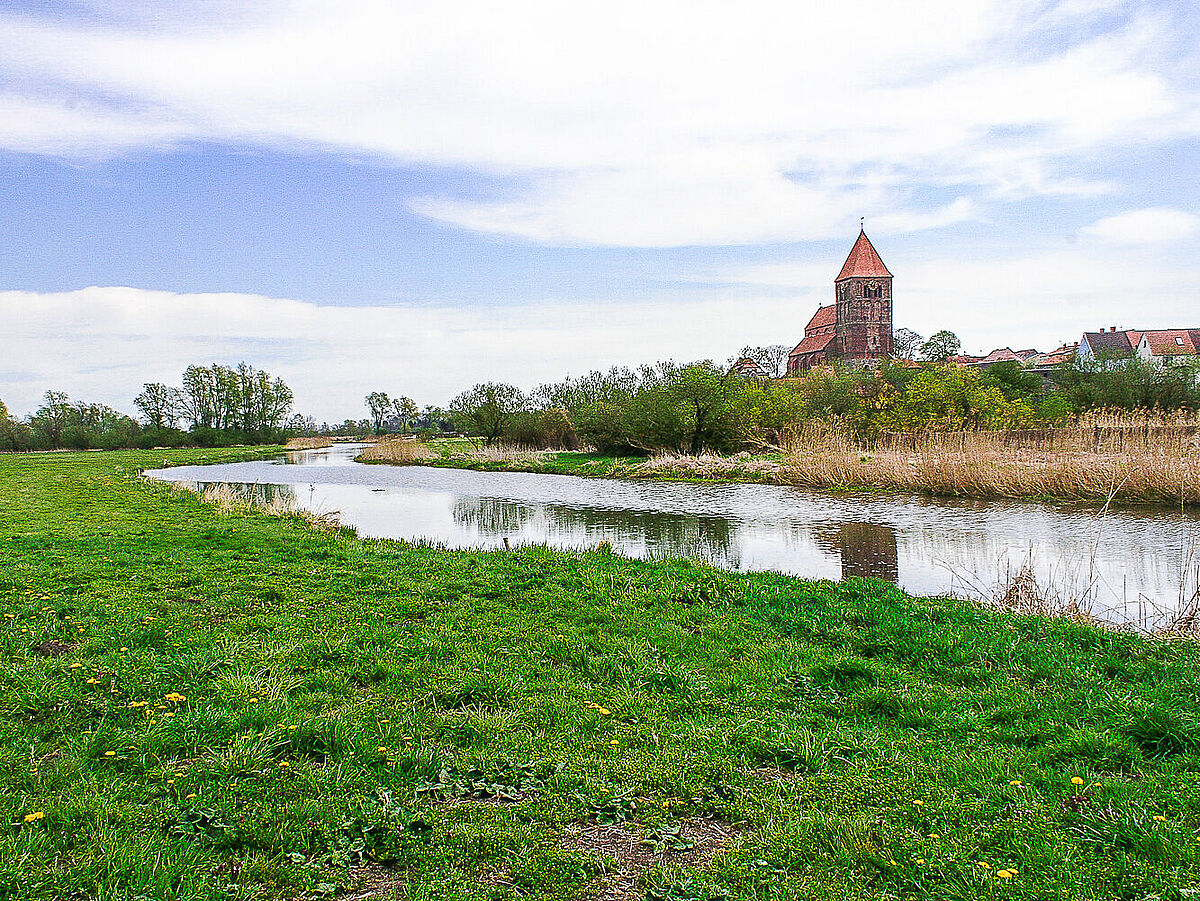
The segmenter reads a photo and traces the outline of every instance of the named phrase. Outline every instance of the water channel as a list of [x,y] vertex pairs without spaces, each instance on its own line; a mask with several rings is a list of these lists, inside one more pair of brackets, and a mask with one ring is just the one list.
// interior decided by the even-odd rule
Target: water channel
[[197,489],[224,482],[267,501],[278,496],[317,513],[332,513],[363,536],[419,540],[458,548],[534,544],[577,550],[606,541],[626,556],[686,556],[732,570],[772,570],[820,580],[867,576],[894,582],[913,595],[955,594],[980,598],[994,597],[1021,569],[1029,570],[1042,588],[1064,600],[1075,599],[1095,616],[1153,629],[1196,592],[1200,559],[1200,520],[1194,512],[1159,508],[1098,509],[1044,504],[935,499],[912,495],[830,494],[778,486],[613,480],[523,473],[494,473],[412,466],[365,465],[353,462],[361,447],[343,444],[324,450],[296,452],[268,461],[173,468],[148,472],[147,476]]

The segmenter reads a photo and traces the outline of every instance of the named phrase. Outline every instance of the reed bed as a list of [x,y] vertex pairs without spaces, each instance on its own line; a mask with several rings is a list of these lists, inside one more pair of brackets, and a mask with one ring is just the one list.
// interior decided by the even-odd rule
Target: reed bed
[[203,500],[214,507],[220,513],[227,514],[254,511],[277,517],[297,517],[324,531],[335,531],[342,527],[339,521],[339,511],[316,512],[300,508],[294,496],[280,491],[264,494],[259,486],[234,486],[227,483],[206,487],[201,494]]
[[330,447],[333,443],[332,439],[325,437],[296,437],[289,440],[285,446],[285,450],[312,450]]
[[356,459],[361,462],[387,463],[399,465],[422,463],[436,459],[438,455],[425,444],[409,438],[385,438],[364,449]]
[[1080,427],[1060,430],[1035,447],[1021,447],[1005,432],[928,433],[912,436],[902,445],[884,443],[865,450],[847,432],[834,428],[809,429],[792,436],[779,475],[781,482],[813,488],[855,487],[920,491],[939,495],[982,497],[1048,497],[1076,500],[1119,500],[1187,505],[1200,504],[1200,436],[1185,429],[1109,430]]

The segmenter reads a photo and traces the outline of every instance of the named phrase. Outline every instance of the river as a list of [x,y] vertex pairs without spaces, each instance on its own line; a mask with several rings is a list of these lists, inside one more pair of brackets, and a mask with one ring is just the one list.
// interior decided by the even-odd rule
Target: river
[[955,594],[980,599],[993,599],[1024,569],[1045,592],[1106,620],[1155,629],[1195,596],[1200,580],[1200,521],[1194,512],[1158,508],[1098,509],[1049,504],[937,499],[911,495],[833,494],[779,486],[615,480],[523,473],[494,473],[415,466],[364,465],[352,461],[360,446],[342,445],[323,450],[295,452],[269,461],[172,468],[147,472],[150,477],[199,489],[226,482],[264,499],[280,496],[313,513],[333,513],[362,536],[424,541],[456,548],[532,544],[575,550],[608,541],[616,551],[633,557],[682,556],[733,570],[773,570],[819,580],[867,576],[894,582],[913,595]]

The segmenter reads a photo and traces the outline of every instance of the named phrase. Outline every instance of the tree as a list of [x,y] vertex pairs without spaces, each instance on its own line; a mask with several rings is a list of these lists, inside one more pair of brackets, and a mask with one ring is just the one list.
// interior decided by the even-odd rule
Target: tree
[[391,409],[391,400],[386,393],[376,391],[367,395],[364,400],[369,410],[375,435],[382,433],[384,423]]
[[45,391],[43,405],[36,410],[31,421],[33,428],[43,433],[49,446],[55,448],[63,447],[64,435],[74,415],[74,411],[66,392]]
[[924,359],[937,362],[944,362],[950,357],[958,354],[961,348],[961,343],[959,339],[953,332],[943,330],[935,333],[920,346],[921,353]]
[[787,345],[777,344],[761,347],[744,346],[739,353],[739,359],[749,358],[757,364],[769,377],[779,377],[785,374],[787,361],[790,349]]
[[505,431],[514,416],[525,408],[526,400],[521,391],[514,386],[503,383],[482,383],[454,398],[449,406],[455,417],[456,422],[460,422],[465,430],[485,439],[485,444],[490,445],[505,435]]
[[419,414],[417,406],[411,397],[404,396],[392,399],[391,406],[391,412],[399,424],[401,431],[407,431],[411,422],[417,418]]
[[155,429],[175,428],[180,415],[182,404],[181,392],[162,383],[145,383],[141,392],[133,402],[144,418],[147,425]]
[[908,328],[899,328],[894,333],[894,356],[899,359],[914,359],[921,350],[925,340],[923,336]]

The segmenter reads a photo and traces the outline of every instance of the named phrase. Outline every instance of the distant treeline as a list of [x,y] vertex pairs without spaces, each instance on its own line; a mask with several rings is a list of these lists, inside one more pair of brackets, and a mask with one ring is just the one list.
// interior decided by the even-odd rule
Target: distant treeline
[[237,367],[191,365],[184,371],[180,388],[148,382],[133,403],[143,417],[140,421],[102,404],[72,401],[64,392],[47,391],[39,408],[26,419],[13,418],[0,400],[0,450],[74,449],[173,446],[215,446],[256,443],[273,443],[316,428],[310,420],[292,416],[293,393],[283,380],[242,362]]
[[987,429],[1036,429],[1068,424],[1085,412],[1098,409],[1156,412],[1200,409],[1200,372],[1195,365],[1166,367],[1134,361],[1067,366],[1046,379],[1013,363],[1001,363],[985,370],[941,363],[888,362],[876,369],[850,367],[818,368],[793,378],[747,378],[732,368],[708,361],[613,369],[543,385],[527,395],[508,383],[482,383],[455,398],[450,409],[456,427],[491,444],[500,441],[540,448],[590,446],[611,454],[723,452],[775,444],[817,419],[845,425],[865,444],[885,433]]

